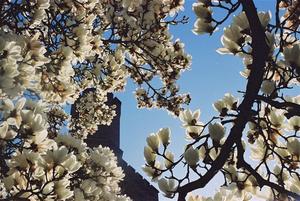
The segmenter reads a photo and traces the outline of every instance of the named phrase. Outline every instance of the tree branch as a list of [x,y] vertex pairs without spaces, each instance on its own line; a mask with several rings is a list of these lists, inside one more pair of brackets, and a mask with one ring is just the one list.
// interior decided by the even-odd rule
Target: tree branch
[[254,102],[259,91],[263,79],[265,63],[268,57],[269,49],[265,39],[266,38],[264,29],[263,29],[259,20],[255,6],[252,0],[240,0],[240,1],[248,19],[250,26],[251,33],[252,39],[252,46],[253,50],[252,54],[253,58],[253,67],[249,76],[245,95],[243,100],[239,107],[239,113],[231,130],[229,135],[221,149],[220,154],[212,164],[211,168],[207,171],[205,175],[196,180],[178,188],[177,192],[179,192],[178,201],[184,201],[187,193],[199,188],[203,188],[218,172],[223,166],[230,155],[231,149],[234,144],[237,140],[241,139],[244,128],[249,118],[251,113],[251,109]]
[[237,163],[239,168],[243,167],[244,168],[253,176],[254,176],[260,188],[261,188],[264,186],[268,186],[272,189],[274,189],[278,192],[284,194],[285,194],[296,199],[296,200],[300,200],[300,195],[297,195],[299,194],[287,190],[282,186],[281,186],[263,178],[257,171],[258,170],[253,169],[251,165],[246,162],[243,156],[245,151],[242,145],[242,143],[240,139],[237,143],[238,151],[238,161]]
[[295,103],[289,102],[280,102],[273,100],[270,98],[264,96],[260,96],[260,95],[256,97],[258,98],[256,99],[261,100],[275,108],[279,109],[283,109],[287,110],[287,113],[284,115],[288,118],[290,118],[294,116],[300,116],[300,105]]

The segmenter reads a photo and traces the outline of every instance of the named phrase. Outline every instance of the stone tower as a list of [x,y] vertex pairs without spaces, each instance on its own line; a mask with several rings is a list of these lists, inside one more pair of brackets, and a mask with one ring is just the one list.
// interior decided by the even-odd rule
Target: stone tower
[[114,118],[110,126],[99,126],[97,132],[86,139],[87,146],[94,147],[100,145],[109,147],[113,150],[116,155],[118,159],[118,165],[121,166],[125,174],[125,178],[120,184],[121,190],[122,188],[122,193],[127,195],[134,201],[158,201],[158,190],[154,187],[146,180],[131,166],[122,158],[124,152],[120,148],[120,127],[121,105],[121,101],[117,98],[112,96],[114,94],[108,94],[108,105],[116,105],[116,111],[117,115]]

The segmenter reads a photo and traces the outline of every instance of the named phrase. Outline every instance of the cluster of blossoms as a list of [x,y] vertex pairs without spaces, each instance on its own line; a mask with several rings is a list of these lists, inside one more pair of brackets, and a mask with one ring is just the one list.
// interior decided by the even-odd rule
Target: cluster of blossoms
[[82,139],[78,139],[70,135],[59,135],[55,138],[51,138],[47,130],[48,126],[47,121],[47,108],[37,103],[32,102],[26,103],[26,98],[21,98],[15,103],[8,99],[4,99],[0,107],[3,120],[0,129],[1,155],[6,159],[5,166],[1,166],[2,175],[1,180],[4,185],[1,194],[2,198],[19,199],[24,198],[32,200],[67,200],[71,199],[78,200],[130,200],[126,196],[119,195],[120,189],[117,184],[123,179],[124,175],[120,167],[117,166],[117,160],[113,153],[109,148],[99,147],[93,149],[87,148]]
[[212,15],[212,9],[209,7],[210,3],[209,1],[201,0],[196,3],[193,4],[193,10],[195,13],[197,17],[197,19],[194,25],[194,27],[193,32],[196,34],[201,34],[208,33],[212,34],[215,28],[214,27],[212,21],[213,20]]
[[114,110],[116,105],[109,106],[105,104],[107,101],[107,94],[103,94],[102,92],[95,89],[96,90],[90,90],[84,91],[82,95],[74,105],[75,108],[72,109],[75,111],[72,115],[77,118],[73,118],[70,124],[70,128],[72,129],[73,134],[79,138],[85,139],[89,134],[95,133],[98,129],[98,125],[110,125],[113,118],[116,114]]
[[[209,122],[203,123],[199,121],[200,110],[193,112],[189,110],[182,111],[179,116],[185,130],[188,142],[181,156],[176,161],[166,145],[160,150],[158,142],[155,150],[151,149],[145,152],[146,165],[144,169],[146,173],[157,181],[160,189],[167,197],[174,197],[178,193],[178,200],[198,201],[255,200],[257,196],[266,201],[281,200],[300,200],[300,138],[299,134],[300,126],[300,96],[295,96],[300,79],[299,2],[293,0],[279,1],[273,6],[277,9],[273,14],[276,20],[271,20],[271,12],[257,12],[253,1],[248,2],[227,0],[199,0],[192,5],[197,18],[194,27],[193,32],[198,35],[207,33],[211,35],[224,22],[228,19],[232,19],[232,23],[223,29],[223,34],[221,38],[222,47],[217,50],[220,55],[228,54],[240,57],[243,61],[245,68],[240,74],[248,80],[247,89],[241,92],[244,96],[241,102],[229,93],[215,102],[213,106],[217,113]],[[212,197],[197,196],[187,193],[205,186],[217,172],[224,177],[224,183],[218,192]],[[216,9],[223,9],[225,17],[220,20],[215,20],[213,14]],[[178,177],[175,173],[181,164],[185,165],[186,173]],[[159,165],[159,157],[165,159],[172,158],[170,165]],[[155,135],[159,143],[158,137],[161,130],[156,134],[152,134],[147,140],[148,146]],[[153,155],[150,161],[148,153]],[[249,17],[253,17],[250,22]]]
[[[143,92],[137,89],[136,96],[139,107],[157,107],[166,109],[174,114],[178,115],[182,104],[188,103],[190,99],[188,94],[179,94],[179,87],[176,82],[182,72],[189,68],[191,57],[184,52],[184,44],[170,35],[169,26],[173,24],[186,23],[186,18],[179,19],[175,13],[183,8],[184,1],[158,0],[115,0],[111,1],[97,0],[58,1],[54,0],[35,0],[31,1],[4,1],[0,3],[0,97],[0,199],[11,200],[90,200],[129,201],[129,197],[120,194],[119,182],[124,178],[123,171],[117,165],[117,159],[111,150],[105,147],[88,148],[83,141],[97,130],[98,125],[109,125],[115,115],[114,106],[107,105],[107,94],[124,90],[128,78],[132,79]],[[67,111],[73,103],[71,115]],[[157,80],[161,80],[160,87]],[[154,80],[156,88],[152,86]]]

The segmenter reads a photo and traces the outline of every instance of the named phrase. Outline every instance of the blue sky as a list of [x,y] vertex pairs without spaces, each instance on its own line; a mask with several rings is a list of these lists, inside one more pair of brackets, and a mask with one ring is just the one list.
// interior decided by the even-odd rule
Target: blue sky
[[[182,13],[190,18],[188,24],[175,26],[171,27],[171,32],[174,36],[174,39],[178,38],[185,43],[186,52],[192,55],[192,63],[191,70],[184,72],[178,82],[180,86],[181,92],[190,92],[192,99],[189,108],[193,110],[200,108],[201,112],[201,121],[205,122],[216,114],[211,104],[228,92],[238,96],[237,91],[245,89],[246,80],[238,73],[244,69],[241,59],[233,56],[227,56],[219,55],[215,50],[221,46],[220,39],[223,27],[211,36],[204,35],[200,36],[195,35],[191,32],[195,19],[194,13],[192,11],[192,4],[196,1],[192,0],[186,0],[185,10]],[[133,92],[136,87],[129,81],[125,93],[116,94],[122,102],[121,129],[121,148],[124,152],[124,159],[138,171],[143,174],[141,168],[144,163],[143,154],[143,149],[146,143],[146,137],[152,132],[156,132],[160,128],[167,127],[171,128],[172,133],[170,150],[174,152],[175,156],[179,156],[183,151],[183,147],[186,143],[185,138],[185,130],[182,128],[179,120],[169,115],[166,111],[155,109],[150,110],[146,109],[137,109],[136,103]],[[274,1],[268,0],[260,0],[256,2],[258,10],[274,9],[269,7],[273,5]],[[212,181],[208,187],[201,192],[210,196],[214,191],[213,186],[217,181]],[[170,200],[165,198],[161,198],[161,200]]]

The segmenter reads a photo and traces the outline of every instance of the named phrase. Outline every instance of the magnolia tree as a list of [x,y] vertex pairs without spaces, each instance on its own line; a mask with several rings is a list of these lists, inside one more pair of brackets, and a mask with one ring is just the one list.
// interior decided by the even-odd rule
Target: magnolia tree
[[[242,201],[259,199],[273,201],[300,200],[300,98],[298,89],[300,78],[300,42],[299,38],[300,12],[300,2],[296,0],[284,0],[270,1],[274,12],[256,10],[255,1],[251,0],[199,0],[192,6],[197,17],[193,31],[196,35],[207,34],[212,35],[227,20],[221,39],[222,47],[216,51],[222,55],[227,54],[242,58],[245,69],[240,73],[247,81],[246,89],[242,90],[240,100],[229,93],[212,104],[217,113],[206,124],[200,121],[200,110],[193,111],[185,110],[180,113],[179,117],[185,130],[188,142],[182,155],[176,157],[169,149],[171,129],[163,128],[147,137],[147,145],[144,150],[146,164],[143,169],[153,180],[158,181],[159,188],[166,196],[172,198],[177,196],[179,201],[218,201],[233,200]],[[203,188],[218,174],[218,179],[222,181],[221,186],[213,197],[204,197],[191,192],[197,189]],[[176,176],[176,170],[182,165],[186,173]],[[213,13],[214,11],[223,16],[222,18],[216,18]]]
[[[121,168],[117,166],[116,157],[109,148],[104,147],[88,148],[84,140],[96,131],[98,125],[109,125],[115,115],[114,107],[106,104],[107,94],[123,90],[127,79],[131,78],[137,85],[136,96],[139,107],[151,107],[164,108],[174,114],[179,114],[180,106],[190,101],[188,94],[179,94],[176,82],[182,72],[190,66],[190,57],[184,52],[182,43],[178,40],[173,40],[169,32],[169,26],[187,22],[187,17],[180,17],[175,13],[183,7],[183,1],[159,0],[0,0],[0,177],[0,200],[75,200],[79,201],[86,200],[94,201],[99,200],[131,200],[125,195],[121,195],[118,183],[125,177]],[[73,102],[76,115],[71,116],[67,110]]]

